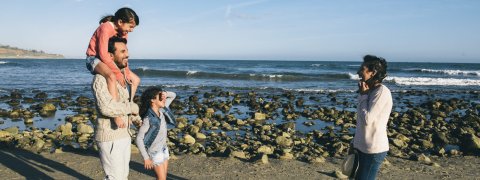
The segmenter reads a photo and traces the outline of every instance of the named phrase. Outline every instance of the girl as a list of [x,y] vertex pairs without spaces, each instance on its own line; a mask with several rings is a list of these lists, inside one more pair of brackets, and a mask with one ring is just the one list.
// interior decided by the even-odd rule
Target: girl
[[366,180],[375,179],[379,168],[389,150],[389,143],[387,135],[387,125],[393,105],[391,93],[389,89],[381,83],[387,75],[387,63],[385,59],[371,55],[367,55],[357,73],[361,79],[358,84],[360,93],[358,99],[356,130],[353,145],[358,150],[359,158],[359,170],[358,168],[356,179]]
[[116,11],[115,16],[107,16],[101,19],[100,25],[96,30],[91,38],[86,54],[87,55],[86,62],[87,69],[93,74],[100,74],[106,78],[109,92],[114,99],[118,100],[119,98],[116,88],[116,84],[117,80],[124,88],[126,85],[124,79],[125,78],[128,83],[132,84],[132,88],[130,94],[130,102],[135,94],[135,93],[140,82],[140,78],[130,70],[127,65],[125,69],[126,78],[122,74],[109,55],[108,50],[108,42],[111,37],[116,36],[127,38],[129,32],[132,32],[135,27],[139,24],[139,18],[133,10],[129,8],[122,8]]
[[144,160],[144,165],[145,169],[154,169],[157,179],[166,179],[169,155],[167,144],[167,128],[164,113],[160,110],[168,107],[176,96],[176,94],[172,92],[164,92],[160,87],[148,87],[141,96],[141,104],[139,113],[143,121],[136,138],[136,142],[138,149],[139,149]]

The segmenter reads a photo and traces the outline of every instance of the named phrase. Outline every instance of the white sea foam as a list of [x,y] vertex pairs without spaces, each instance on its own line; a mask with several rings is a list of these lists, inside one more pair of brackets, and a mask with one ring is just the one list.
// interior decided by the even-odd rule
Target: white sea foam
[[147,66],[142,66],[137,69],[139,69],[143,71],[145,71],[149,69]]
[[359,63],[358,65],[348,65],[346,66],[355,67],[360,67]]
[[199,71],[188,71],[186,75],[193,75],[197,73]]
[[480,76],[480,71],[476,71],[460,70],[445,70],[427,69],[422,69],[419,71],[424,72],[439,73],[451,75],[473,75]]
[[309,66],[316,67],[325,66],[327,65],[321,64],[312,64]]
[[356,74],[348,73],[350,79],[355,80],[360,80],[359,76]]
[[402,85],[410,85],[427,86],[431,86],[435,85],[440,86],[479,86],[480,84],[480,80],[472,79],[466,79],[444,78],[438,78],[416,77],[388,77],[387,76],[386,81],[391,81],[397,84]]
[[9,62],[4,61],[0,61],[0,64],[5,64]]
[[329,93],[333,93],[348,92],[354,92],[357,90],[353,90],[337,89],[338,90],[332,89],[317,89],[311,88],[313,89],[307,88],[292,89],[290,88],[284,88],[284,90],[292,91],[296,91],[311,92]]

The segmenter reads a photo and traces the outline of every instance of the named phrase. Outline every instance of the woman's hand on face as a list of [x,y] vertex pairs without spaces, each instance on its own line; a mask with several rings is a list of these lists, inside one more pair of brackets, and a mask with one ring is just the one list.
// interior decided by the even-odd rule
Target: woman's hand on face
[[367,94],[369,90],[369,87],[366,82],[362,81],[359,81],[358,86],[359,86],[359,90],[360,94]]
[[154,168],[153,161],[150,159],[146,159],[148,160],[144,160],[144,165],[145,169],[149,170]]

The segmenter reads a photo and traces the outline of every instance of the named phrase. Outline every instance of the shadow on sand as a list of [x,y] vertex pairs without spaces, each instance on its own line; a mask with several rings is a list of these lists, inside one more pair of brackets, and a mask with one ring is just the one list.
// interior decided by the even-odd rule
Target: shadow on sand
[[27,150],[19,149],[0,149],[0,163],[12,170],[18,173],[27,179],[54,179],[38,169],[39,168],[44,170],[42,171],[53,172],[59,171],[69,175],[78,179],[92,179],[72,169],[61,163],[48,159],[47,159],[40,155]]

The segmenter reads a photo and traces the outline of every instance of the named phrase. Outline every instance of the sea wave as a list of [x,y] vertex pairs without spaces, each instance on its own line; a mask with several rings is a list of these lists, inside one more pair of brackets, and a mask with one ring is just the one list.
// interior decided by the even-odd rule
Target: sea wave
[[4,61],[0,61],[0,64],[7,64],[9,62]]
[[450,70],[446,69],[442,70],[434,69],[414,69],[412,70],[421,72],[430,73],[446,74],[451,75],[467,75],[480,76],[480,71],[468,70]]
[[349,73],[315,74],[310,74],[294,73],[290,72],[270,74],[266,73],[231,73],[211,72],[193,71],[163,70],[159,70],[142,68],[138,68],[133,70],[137,74],[144,77],[161,77],[184,78],[190,78],[213,79],[220,79],[243,80],[268,81],[325,81],[342,80],[342,79],[346,80],[351,78],[351,75]]
[[309,66],[313,67],[317,67],[326,66],[325,64],[312,64]]
[[388,81],[393,82],[399,85],[406,85],[427,86],[479,86],[480,84],[480,80],[474,79],[467,79],[445,78],[438,78],[418,77],[388,77],[384,80]]

